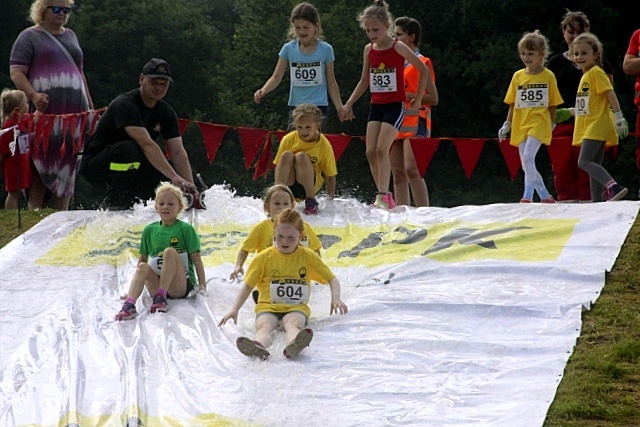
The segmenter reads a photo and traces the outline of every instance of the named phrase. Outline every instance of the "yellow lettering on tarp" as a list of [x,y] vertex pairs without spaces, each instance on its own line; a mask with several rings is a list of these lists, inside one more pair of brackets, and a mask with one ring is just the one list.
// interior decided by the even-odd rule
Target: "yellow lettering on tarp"
[[[364,227],[352,224],[338,228],[317,226],[313,228],[323,244],[322,258],[331,267],[362,265],[367,267],[398,263],[421,257],[445,263],[454,263],[478,260],[510,260],[522,262],[534,262],[551,261],[557,259],[573,232],[577,219],[524,219],[513,222],[490,222],[450,221],[428,226],[411,224],[394,225],[384,224]],[[94,265],[104,263],[116,265],[120,256],[132,251],[136,258],[143,225],[126,228],[105,228],[90,224],[78,228],[65,237],[37,262],[49,265]],[[235,262],[239,250],[251,227],[245,225],[221,224],[217,225],[201,225],[198,229],[201,239],[201,253],[206,267]]]

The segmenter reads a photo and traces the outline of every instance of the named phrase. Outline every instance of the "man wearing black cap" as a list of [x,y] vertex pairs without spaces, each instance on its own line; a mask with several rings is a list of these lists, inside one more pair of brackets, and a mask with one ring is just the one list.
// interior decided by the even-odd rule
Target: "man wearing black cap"
[[[197,195],[190,163],[180,134],[177,115],[170,105],[163,101],[172,80],[169,64],[162,59],[152,58],[143,68],[139,78],[139,88],[120,95],[113,100],[98,122],[95,132],[86,143],[81,164],[80,173],[94,186],[107,189],[108,206],[128,209],[138,199],[146,200],[154,197],[154,191],[159,182],[168,180],[188,193]],[[164,140],[169,159],[165,155],[165,150],[155,141],[161,134]]]

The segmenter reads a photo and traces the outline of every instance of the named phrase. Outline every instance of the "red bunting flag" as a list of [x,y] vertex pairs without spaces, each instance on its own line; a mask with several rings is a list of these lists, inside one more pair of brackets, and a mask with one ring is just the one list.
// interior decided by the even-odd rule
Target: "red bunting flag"
[[74,134],[72,143],[73,149],[73,155],[75,155],[79,152],[83,151],[86,134],[86,127],[88,116],[88,112],[79,114],[76,118],[76,124],[75,128],[76,130]]
[[514,146],[510,144],[509,139],[503,141],[498,143],[500,149],[506,164],[512,181],[514,180],[521,166],[518,147]]
[[104,110],[97,110],[89,113],[91,117],[90,118],[90,123],[89,134],[92,135],[95,131],[95,129],[100,118]]
[[423,177],[434,155],[438,148],[440,142],[440,138],[431,138],[418,137],[409,139],[417,166],[421,176]]
[[207,123],[200,123],[199,121],[198,125],[200,129],[203,139],[207,153],[207,156],[210,164],[212,163],[217,153],[217,151],[226,132],[228,126],[225,126]]
[[342,134],[324,134],[331,144],[334,152],[335,161],[337,162],[341,157],[349,144],[352,138],[351,136]]
[[259,150],[263,146],[265,138],[268,136],[270,137],[270,132],[266,130],[241,127],[239,127],[238,131],[240,135],[241,144],[245,158],[246,169],[249,169],[253,163]]
[[266,178],[270,170],[274,169],[275,165],[273,163],[273,157],[271,137],[269,136],[267,139],[261,154],[256,164],[253,180],[257,180],[259,178]]
[[480,155],[484,146],[485,140],[481,139],[473,139],[469,138],[465,139],[457,138],[459,139],[452,139],[453,144],[460,159],[467,178],[469,180],[479,160]]
[[185,131],[186,128],[190,122],[189,120],[179,118],[178,120],[179,124],[179,131],[181,135],[183,135]]
[[279,130],[275,132],[277,140],[280,142],[282,141],[283,137],[289,133],[289,131],[285,131]]

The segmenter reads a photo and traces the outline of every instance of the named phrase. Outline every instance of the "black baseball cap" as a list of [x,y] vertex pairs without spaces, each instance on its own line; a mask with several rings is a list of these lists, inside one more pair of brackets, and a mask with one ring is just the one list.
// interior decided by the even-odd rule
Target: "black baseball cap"
[[173,82],[173,80],[171,76],[169,64],[165,60],[157,58],[153,58],[145,64],[142,70],[142,74],[152,78],[165,78]]

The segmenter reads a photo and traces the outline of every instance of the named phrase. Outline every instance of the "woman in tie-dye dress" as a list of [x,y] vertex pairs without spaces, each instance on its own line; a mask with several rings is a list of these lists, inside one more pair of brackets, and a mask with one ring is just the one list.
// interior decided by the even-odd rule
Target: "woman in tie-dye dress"
[[[83,112],[94,109],[83,71],[83,54],[76,35],[73,31],[65,27],[73,5],[73,0],[36,0],[31,5],[30,18],[35,25],[22,31],[12,46],[10,61],[10,72],[11,78],[17,88],[24,91],[30,101],[31,111],[38,110],[46,114],[58,115]],[[73,129],[67,129],[63,138],[63,121],[59,118],[55,120],[48,140],[36,141],[32,146],[32,159],[37,173],[33,173],[34,181],[29,191],[29,208],[42,208],[47,190],[53,194],[55,210],[67,210],[74,192],[76,171],[79,162],[77,152],[82,150],[86,121],[77,120]],[[69,120],[66,125],[74,122]],[[62,46],[53,40],[55,38]]]

